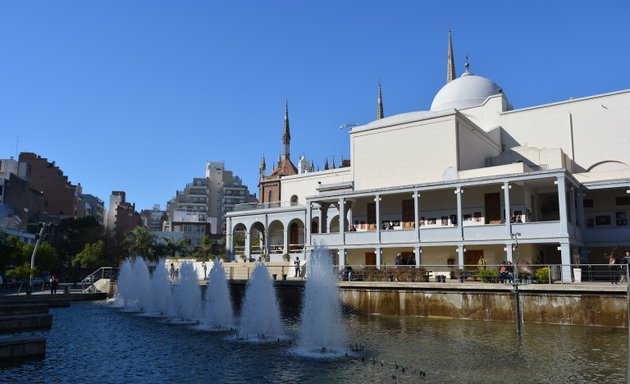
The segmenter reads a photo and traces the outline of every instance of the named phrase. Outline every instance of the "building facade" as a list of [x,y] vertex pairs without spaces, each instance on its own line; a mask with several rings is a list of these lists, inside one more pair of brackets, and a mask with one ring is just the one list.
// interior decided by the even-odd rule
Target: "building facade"
[[60,218],[73,217],[77,215],[77,202],[79,195],[77,187],[68,181],[68,177],[64,175],[62,170],[57,166],[54,161],[50,162],[45,158],[30,152],[22,152],[19,156],[19,163],[26,163],[30,169],[30,184],[32,188],[42,193],[44,197],[46,206],[45,210],[48,215]]
[[109,207],[107,211],[106,228],[120,243],[124,238],[125,232],[131,229],[140,226],[144,225],[139,213],[135,209],[135,204],[126,201],[126,193],[123,191],[113,191],[110,196]]
[[191,245],[197,245],[205,235],[217,239],[221,238],[225,231],[225,214],[232,211],[236,205],[247,203],[253,199],[250,195],[247,186],[243,185],[242,180],[230,171],[226,170],[223,162],[206,162],[206,178],[194,178],[192,183],[188,183],[182,191],[177,191],[175,196],[167,203],[168,221],[163,227],[165,231],[182,232]]
[[394,265],[398,255],[416,266],[449,265],[453,270],[475,265],[482,255],[488,264],[498,264],[505,260],[533,264],[562,264],[562,280],[571,281],[571,265],[583,263],[607,263],[604,253],[630,246],[630,154],[626,144],[630,139],[630,91],[622,91],[513,110],[503,89],[491,80],[470,72],[468,62],[464,74],[456,79],[449,34],[449,61],[446,85],[436,94],[430,109],[383,117],[379,88],[379,111],[375,121],[350,130],[351,165],[346,168],[286,176],[280,179],[280,203],[277,208],[262,207],[228,214],[228,250],[234,255],[269,254],[278,259],[282,253],[306,258],[315,244],[325,243],[333,251],[338,265]]

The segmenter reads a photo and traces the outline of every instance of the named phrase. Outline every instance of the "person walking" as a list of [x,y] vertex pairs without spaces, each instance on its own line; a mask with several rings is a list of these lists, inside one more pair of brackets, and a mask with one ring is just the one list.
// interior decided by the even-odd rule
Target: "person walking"
[[614,285],[618,284],[617,279],[616,273],[617,271],[617,260],[614,253],[611,253],[608,259],[609,270],[610,276],[610,281],[612,285]]
[[299,257],[296,257],[296,260],[294,261],[295,269],[295,277],[299,277],[300,275],[300,261]]
[[50,284],[51,288],[51,294],[56,294],[57,292],[58,284],[58,280],[56,276],[54,274],[51,278]]

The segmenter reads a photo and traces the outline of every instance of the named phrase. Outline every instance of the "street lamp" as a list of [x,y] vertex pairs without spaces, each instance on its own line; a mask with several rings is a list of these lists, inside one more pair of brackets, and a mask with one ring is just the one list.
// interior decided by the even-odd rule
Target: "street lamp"
[[518,232],[513,232],[515,233],[511,233],[511,238],[514,239],[514,246],[513,250],[516,250],[516,258],[513,257],[513,289],[515,296],[515,318],[517,334],[520,336],[521,334],[521,323],[520,304],[520,300],[518,288],[518,258],[519,254],[518,247],[518,238],[522,234]]
[[44,233],[47,228],[52,224],[50,223],[40,223],[40,229],[34,249],[31,257],[30,274],[29,282],[29,286],[32,290],[33,271],[35,266],[35,259],[38,248],[44,236]]

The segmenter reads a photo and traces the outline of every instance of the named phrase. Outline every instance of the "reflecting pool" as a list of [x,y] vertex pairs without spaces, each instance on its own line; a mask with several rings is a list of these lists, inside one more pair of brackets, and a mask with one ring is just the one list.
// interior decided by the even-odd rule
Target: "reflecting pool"
[[623,329],[525,324],[521,339],[516,336],[514,323],[399,317],[368,316],[346,313],[342,316],[348,340],[358,352],[336,359],[318,359],[301,357],[291,352],[297,342],[299,327],[299,312],[284,314],[283,323],[289,340],[272,343],[249,343],[238,340],[228,332],[209,332],[187,325],[173,325],[159,319],[122,311],[104,303],[75,303],[69,308],[52,308],[53,326],[50,331],[29,333],[47,337],[47,354],[44,360],[0,368],[0,383],[151,383],[166,382],[191,383],[423,383],[625,383],[627,332]]

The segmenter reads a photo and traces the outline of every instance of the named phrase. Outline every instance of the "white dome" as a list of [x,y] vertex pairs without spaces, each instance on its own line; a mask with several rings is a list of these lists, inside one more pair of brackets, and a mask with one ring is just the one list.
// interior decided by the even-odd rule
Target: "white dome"
[[501,88],[495,83],[489,79],[466,72],[460,77],[448,83],[438,92],[433,100],[430,110],[437,111],[454,108],[461,109],[480,105],[490,96],[502,93]]

